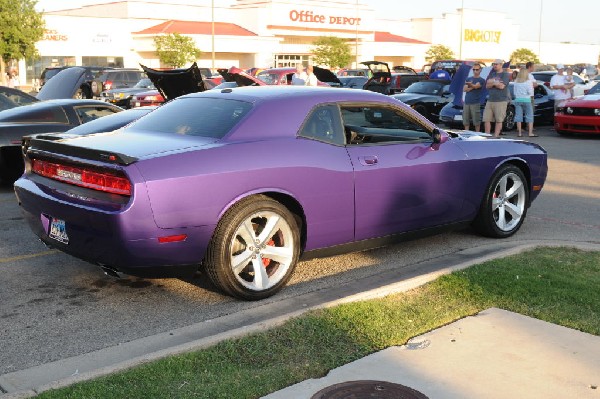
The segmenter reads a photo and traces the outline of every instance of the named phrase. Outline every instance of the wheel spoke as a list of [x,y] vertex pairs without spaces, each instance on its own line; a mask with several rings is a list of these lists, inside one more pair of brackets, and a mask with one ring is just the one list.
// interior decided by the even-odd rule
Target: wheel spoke
[[293,257],[293,252],[292,248],[288,247],[278,247],[267,245],[261,252],[263,258],[267,258],[282,264],[286,265],[290,263]]
[[269,282],[269,278],[267,274],[266,269],[264,266],[260,257],[256,257],[252,262],[254,273],[254,278],[253,282],[255,287],[258,289],[264,289],[268,288]]
[[264,244],[270,240],[280,228],[280,221],[281,219],[279,215],[273,214],[267,221],[266,225],[261,233],[258,238],[260,244]]
[[238,230],[237,233],[247,245],[254,245],[255,240],[256,238],[256,234],[253,227],[251,219],[247,219]]
[[514,183],[512,187],[507,191],[505,195],[506,199],[511,199],[513,196],[518,195],[521,193],[521,189],[523,188],[523,183],[519,180],[514,180]]
[[492,199],[492,211],[496,211],[502,204],[502,200],[500,198],[496,197]]
[[248,264],[252,258],[254,252],[247,249],[241,253],[237,255],[232,256],[231,262],[233,271],[238,276]]
[[506,227],[506,213],[504,207],[499,207],[498,210],[498,215],[497,226],[501,229],[505,229]]
[[506,192],[508,181],[508,176],[506,175],[501,178],[502,179],[498,182],[498,186],[500,190],[499,196],[503,198],[507,197],[506,196]]
[[522,210],[520,206],[512,204],[513,203],[506,203],[505,206],[505,210],[510,214],[514,221],[515,220],[519,220],[522,214]]

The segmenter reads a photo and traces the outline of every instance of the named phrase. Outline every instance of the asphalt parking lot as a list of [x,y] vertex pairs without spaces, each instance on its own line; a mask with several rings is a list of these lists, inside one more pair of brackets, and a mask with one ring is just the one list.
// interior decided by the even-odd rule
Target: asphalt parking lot
[[[130,277],[118,280],[105,276],[97,267],[47,248],[38,241],[23,221],[12,188],[0,188],[0,327],[0,375],[104,348],[226,315],[234,316],[268,303],[275,303],[309,293],[333,289],[366,277],[410,269],[418,270],[420,264],[435,259],[442,259],[467,249],[485,248],[497,244],[498,240],[482,238],[467,230],[431,237],[370,251],[302,262],[288,286],[274,297],[258,302],[242,302],[220,295],[202,273],[188,280],[168,279],[153,280]],[[531,138],[549,151],[549,176],[543,192],[530,209],[523,228],[514,236],[500,242],[507,247],[525,242],[585,242],[600,243],[600,208],[597,204],[600,199],[600,137],[561,137],[547,127],[538,127],[535,132],[541,137]]]

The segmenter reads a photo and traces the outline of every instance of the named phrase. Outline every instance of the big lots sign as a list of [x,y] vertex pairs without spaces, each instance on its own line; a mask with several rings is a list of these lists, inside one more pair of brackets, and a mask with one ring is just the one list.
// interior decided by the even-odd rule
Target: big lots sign
[[355,26],[360,25],[361,18],[354,18],[343,16],[332,16],[328,15],[316,14],[312,11],[308,10],[291,10],[289,13],[289,17],[291,21],[296,22],[302,22],[323,24],[332,25],[348,25]]

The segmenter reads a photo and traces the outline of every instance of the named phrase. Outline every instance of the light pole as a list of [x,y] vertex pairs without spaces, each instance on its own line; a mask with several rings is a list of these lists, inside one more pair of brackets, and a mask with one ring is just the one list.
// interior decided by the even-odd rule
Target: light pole
[[215,31],[214,10],[214,0],[211,0],[211,34],[212,56],[212,65],[211,72],[214,73],[215,69]]
[[543,0],[540,0],[540,7],[539,22],[538,41],[538,56],[540,59],[541,61],[541,42],[542,22],[543,4]]
[[462,0],[461,3],[461,13],[460,30],[460,34],[459,53],[459,59],[463,59],[462,51],[464,36],[463,38],[464,26],[463,28],[464,22],[464,0]]
[[355,33],[355,68],[358,68],[358,17],[359,13],[358,9],[359,3],[358,5],[358,0],[356,0],[356,9],[355,28],[356,26]]

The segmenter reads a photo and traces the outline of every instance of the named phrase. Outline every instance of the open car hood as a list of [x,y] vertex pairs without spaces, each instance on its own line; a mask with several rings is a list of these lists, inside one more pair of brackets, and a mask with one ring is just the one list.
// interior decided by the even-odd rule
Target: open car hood
[[361,64],[367,66],[371,72],[374,77],[379,77],[384,76],[391,77],[391,72],[388,64],[384,62],[378,61],[364,61],[366,62],[361,62]]
[[340,86],[343,84],[341,82],[337,77],[331,70],[314,66],[313,67],[313,72],[319,81],[327,83],[334,83]]
[[196,62],[192,66],[186,69],[160,70],[153,69],[140,64],[141,67],[166,101],[168,101],[183,95],[207,90],[204,84],[202,76]]
[[86,70],[80,67],[71,67],[63,70],[58,73],[51,79],[47,81],[36,96],[37,99],[42,100],[58,99],[73,98],[75,94],[84,81]]
[[218,71],[226,82],[236,82],[238,87],[249,86],[262,86],[266,85],[266,83],[255,77],[247,73],[243,70],[236,67],[232,67],[228,69],[219,69]]

